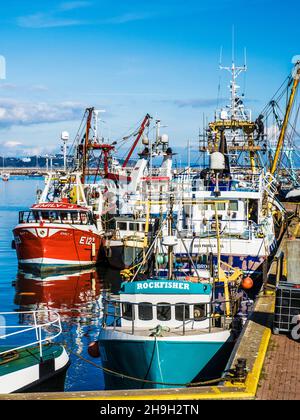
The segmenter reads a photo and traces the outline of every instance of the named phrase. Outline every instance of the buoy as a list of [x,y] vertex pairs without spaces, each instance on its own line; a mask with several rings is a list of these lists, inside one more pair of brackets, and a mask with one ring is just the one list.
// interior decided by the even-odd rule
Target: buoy
[[252,278],[248,276],[249,277],[244,278],[242,281],[242,287],[245,289],[251,289],[253,286],[253,282]]
[[91,357],[96,358],[100,357],[100,354],[98,341],[93,341],[95,342],[91,342],[88,347],[88,353]]

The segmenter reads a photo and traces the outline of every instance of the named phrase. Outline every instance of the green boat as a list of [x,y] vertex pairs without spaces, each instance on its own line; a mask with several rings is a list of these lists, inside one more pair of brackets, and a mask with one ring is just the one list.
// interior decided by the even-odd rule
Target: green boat
[[54,340],[61,334],[62,330],[59,314],[53,311],[42,310],[40,311],[8,312],[0,312],[0,394],[31,392],[46,392],[63,391],[66,373],[70,363],[69,358],[63,346],[55,343]]

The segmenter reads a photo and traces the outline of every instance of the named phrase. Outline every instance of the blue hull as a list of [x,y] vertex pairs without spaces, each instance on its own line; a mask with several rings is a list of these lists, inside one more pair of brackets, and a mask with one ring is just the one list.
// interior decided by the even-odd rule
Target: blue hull
[[158,383],[156,384],[122,378],[109,374],[105,374],[105,381],[106,389],[135,389],[158,388],[170,388],[185,387],[183,385],[191,382],[200,375],[202,377],[219,377],[225,365],[233,346],[233,341],[229,338],[226,343],[219,342],[179,341],[170,341],[164,340],[160,341],[128,340],[100,340],[99,343],[102,361],[104,367],[129,376]]

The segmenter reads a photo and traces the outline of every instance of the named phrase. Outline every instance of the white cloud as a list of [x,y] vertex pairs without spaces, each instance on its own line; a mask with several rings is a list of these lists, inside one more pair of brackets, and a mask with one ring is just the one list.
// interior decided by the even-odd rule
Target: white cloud
[[115,16],[110,18],[104,19],[98,23],[107,24],[121,24],[142,20],[149,18],[154,15],[147,13],[124,13],[126,14]]
[[1,143],[0,141],[0,146],[3,154],[7,157],[28,156],[34,156],[43,154],[47,153],[52,154],[58,151],[58,146],[52,145],[38,145],[26,144],[20,141],[10,140],[12,141],[8,141]]
[[63,102],[56,104],[51,104],[44,102],[25,102],[4,98],[0,98],[0,127],[4,128],[7,127],[21,125],[28,125],[59,122],[76,120],[81,116],[84,110],[84,105],[74,102]]
[[89,7],[92,3],[88,1],[71,1],[69,2],[64,2],[60,4],[59,9],[62,11],[68,11],[77,9],[82,8]]
[[34,91],[40,92],[44,92],[49,90],[47,86],[40,84],[38,85],[34,85],[29,87],[29,90]]
[[22,142],[18,141],[7,141],[1,145],[8,148],[14,148],[19,146],[23,144]]
[[0,85],[0,89],[5,90],[15,90],[19,87],[17,85],[10,83],[1,83]]
[[24,28],[40,29],[83,25],[112,25],[125,24],[131,22],[147,19],[153,17],[155,13],[148,13],[130,12],[110,17],[106,17],[101,19],[88,20],[71,18],[66,16],[68,12],[72,12],[74,10],[92,5],[92,3],[87,1],[73,1],[69,2],[61,3],[58,8],[50,12],[39,12],[25,16],[21,16],[17,18],[17,25]]
[[57,27],[74,26],[86,23],[77,19],[63,18],[57,17],[51,14],[41,13],[32,14],[32,15],[17,17],[17,23],[20,27],[37,29],[44,28],[52,28]]

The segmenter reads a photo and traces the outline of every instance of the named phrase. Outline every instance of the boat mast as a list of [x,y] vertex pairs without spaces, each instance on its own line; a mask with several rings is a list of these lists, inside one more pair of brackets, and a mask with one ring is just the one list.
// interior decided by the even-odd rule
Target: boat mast
[[284,119],[277,144],[275,153],[270,172],[273,176],[275,172],[276,172],[281,152],[283,146],[286,133],[292,108],[294,103],[297,90],[299,84],[300,72],[300,61],[297,61],[295,65],[293,75],[294,79],[290,95]]
[[82,163],[82,174],[81,181],[83,185],[85,182],[86,171],[88,159],[88,153],[89,139],[89,135],[91,127],[92,116],[94,111],[94,110],[93,106],[92,108],[87,108],[86,111],[88,113],[87,118],[86,127],[85,140],[83,145],[83,149],[82,154],[83,152]]
[[235,64],[234,49],[234,37],[233,35],[232,56],[232,62],[231,66],[223,66],[220,62],[219,68],[222,70],[227,70],[230,74],[231,72],[230,90],[231,94],[230,96],[231,108],[231,120],[238,120],[239,118],[238,113],[237,92],[239,88],[239,87],[236,82],[236,80],[242,72],[247,72],[247,68],[246,61],[243,66],[236,66]]
[[[173,279],[173,248],[174,247],[170,246],[168,248],[168,277],[169,279]],[[170,200],[170,208],[168,218],[168,236],[171,237],[172,235],[173,214],[173,198],[171,195]]]
[[[242,72],[246,72],[248,68],[246,62],[246,52],[245,56],[244,66],[239,66],[235,65],[234,48],[233,49],[231,66],[223,66],[221,63],[222,58],[220,57],[219,69],[226,70],[231,74],[230,85],[230,104],[224,108],[216,110],[215,117],[215,121],[209,124],[208,137],[208,143],[207,150],[211,153],[214,151],[219,151],[228,156],[228,166],[230,170],[230,160],[231,152],[236,153],[240,153],[247,152],[250,159],[251,170],[255,173],[256,165],[257,153],[262,147],[255,145],[253,134],[256,127],[255,123],[251,121],[251,115],[250,111],[245,109],[243,101],[238,94],[239,87],[237,83],[237,79]],[[225,132],[229,132],[229,137],[225,136]],[[220,150],[222,145],[225,151]],[[201,149],[206,150],[205,147]]]

